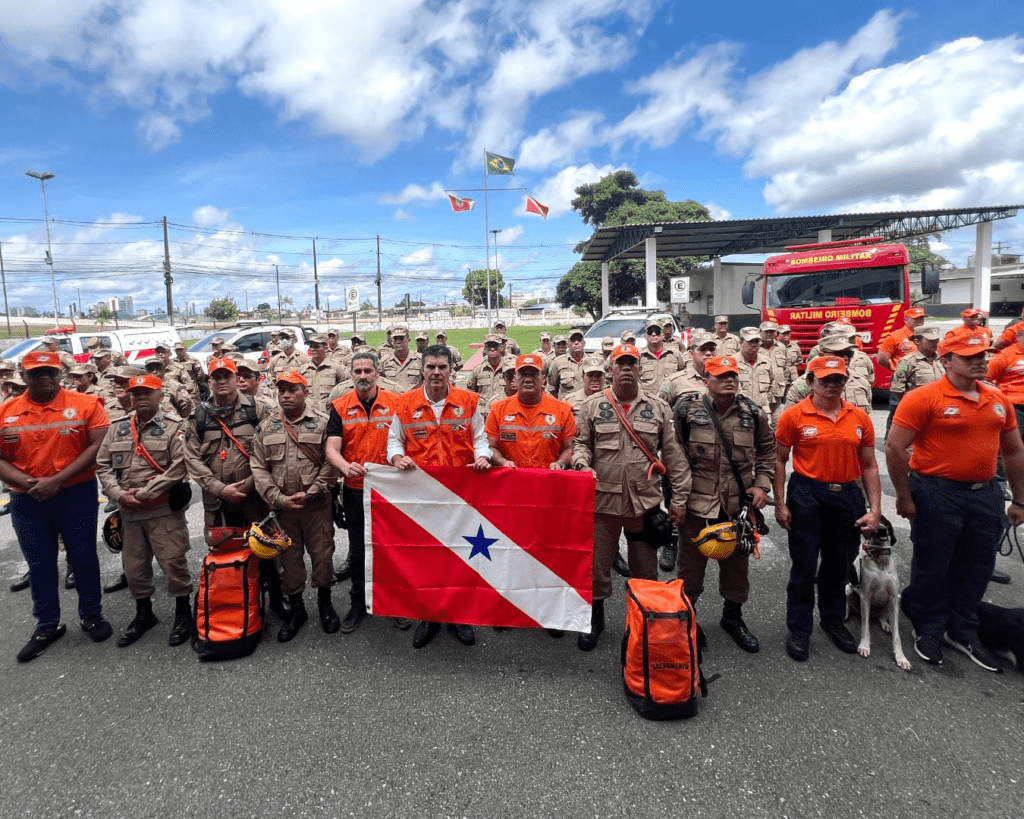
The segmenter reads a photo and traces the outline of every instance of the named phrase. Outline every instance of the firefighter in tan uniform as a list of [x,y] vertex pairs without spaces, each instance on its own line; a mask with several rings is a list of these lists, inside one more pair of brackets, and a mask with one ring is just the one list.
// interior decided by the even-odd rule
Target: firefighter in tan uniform
[[799,366],[803,361],[802,353],[798,344],[791,340],[792,331],[790,325],[786,324],[779,325],[778,336],[779,344],[784,347],[786,352],[787,382],[790,386],[799,376]]
[[338,329],[334,328],[329,328],[326,334],[327,340],[327,356],[334,359],[339,363],[350,369],[351,348],[340,345],[340,333]]
[[768,358],[772,366],[772,378],[775,389],[771,406],[771,417],[774,425],[781,411],[783,402],[790,383],[787,351],[778,341],[778,325],[770,320],[760,323],[759,329],[762,341],[761,349]]
[[[266,503],[256,491],[250,463],[252,443],[258,424],[270,411],[270,406],[242,393],[238,389],[237,364],[232,359],[219,358],[209,361],[210,401],[199,404],[188,424],[185,441],[186,463],[191,479],[201,487],[206,528],[224,526],[244,529],[264,519],[269,511]],[[269,608],[284,621],[289,613],[282,598],[280,576],[275,560],[260,560],[260,585],[267,591]]]
[[449,345],[447,339],[447,332],[440,330],[435,333],[435,344],[447,347],[451,351],[454,361],[453,372],[457,372],[463,368],[463,359],[460,351],[453,345]]
[[600,356],[588,356],[582,361],[583,383],[581,388],[570,393],[562,399],[572,407],[574,415],[578,424],[579,411],[586,398],[604,389],[605,385],[605,362]]
[[681,365],[679,356],[675,351],[664,346],[664,334],[661,319],[652,319],[648,324],[646,331],[647,347],[640,352],[641,359],[640,364],[641,369],[640,378],[641,387],[648,393],[656,394],[664,382],[674,373],[680,371]]
[[[61,375],[62,381],[66,380],[69,370],[77,363],[74,357],[70,354],[61,350],[61,338],[55,336],[47,335],[42,338],[45,351],[57,355],[61,363]],[[68,343],[70,347],[70,339]]]
[[633,345],[619,345],[612,353],[612,373],[611,400],[604,390],[587,398],[580,409],[577,436],[574,442],[572,461],[574,468],[591,470],[597,478],[594,531],[593,602],[591,633],[578,636],[578,647],[585,652],[595,649],[604,626],[604,600],[612,594],[610,573],[622,531],[626,534],[629,566],[634,577],[658,579],[657,549],[641,540],[645,513],[662,503],[661,476],[654,471],[650,460],[625,430],[611,401],[615,402],[648,450],[663,463],[674,494],[667,514],[675,524],[682,525],[691,482],[689,466],[673,429],[671,411],[666,404],[639,386],[639,353]]
[[206,374],[199,360],[192,356],[188,355],[185,343],[178,340],[174,345],[173,351],[174,355],[167,364],[167,372],[189,388],[190,394],[194,402],[198,402],[200,398],[200,386],[206,383]]
[[547,388],[551,394],[560,399],[582,386],[582,361],[584,357],[584,334],[579,330],[572,330],[568,336],[568,354],[557,356],[550,365]]
[[380,356],[380,371],[382,376],[397,389],[399,393],[418,388],[422,383],[422,359],[421,354],[409,348],[409,331],[405,326],[399,325],[392,328],[390,339],[392,347]]
[[503,392],[501,344],[500,337],[494,334],[487,334],[484,339],[484,360],[473,369],[466,385],[467,390],[479,394],[482,402],[487,402]]
[[126,357],[122,353],[109,348],[104,347],[100,338],[96,337],[90,337],[87,342],[87,349],[91,359],[100,349],[106,349],[110,351],[112,364],[115,366],[124,366],[128,364]]
[[727,355],[738,356],[740,351],[740,338],[734,334],[729,332],[729,321],[728,316],[722,315],[715,316],[715,325],[714,334],[716,342],[716,351],[718,355]]
[[163,386],[163,396],[174,408],[178,416],[185,419],[191,414],[195,406],[187,388],[179,382],[166,374],[165,364],[162,359],[156,357],[146,360],[144,367],[147,373],[161,379]]
[[[842,357],[847,366],[848,378],[844,389],[843,398],[866,412],[871,411],[874,370],[869,358],[861,351],[857,350],[853,341],[845,331],[839,331],[823,337],[817,346],[822,355]],[[798,403],[812,392],[805,375],[796,380],[787,393],[785,404],[785,409]],[[858,362],[857,367],[852,364],[859,356],[863,357],[871,367],[869,375],[863,362]]]
[[759,329],[754,327],[748,327],[741,330],[740,352],[735,357],[739,366],[739,384],[740,392],[752,400],[770,415],[772,406],[775,401],[776,387],[773,377],[775,371],[767,356],[761,349],[761,339]]
[[328,418],[308,404],[306,379],[293,368],[277,376],[279,413],[262,420],[254,440],[251,467],[257,490],[272,510],[276,510],[278,526],[292,539],[292,545],[279,556],[284,592],[288,594],[291,614],[278,633],[277,640],[286,642],[294,638],[308,618],[303,599],[306,576],[304,554],[309,553],[312,569],[312,587],[317,589],[319,615],[323,631],[334,634],[340,627],[340,621],[331,601],[331,587],[335,580],[333,565],[334,546],[331,493],[337,474],[324,455]]
[[673,407],[681,395],[696,392],[702,394],[706,391],[706,375],[705,362],[716,355],[717,344],[713,335],[705,331],[697,330],[692,333],[688,358],[691,365],[670,376],[663,382],[659,390],[659,397]]
[[286,369],[299,369],[310,360],[306,355],[298,351],[296,345],[297,340],[293,331],[284,330],[280,338],[281,353],[274,358],[269,368],[271,376],[275,377]]
[[337,384],[349,379],[350,370],[336,358],[329,355],[328,337],[322,335],[311,335],[308,346],[310,360],[298,370],[307,380],[309,396],[308,401],[318,410],[326,414],[331,391]]
[[152,564],[154,556],[167,578],[169,594],[175,599],[175,615],[168,642],[172,646],[181,645],[192,636],[191,583],[186,556],[189,549],[189,537],[185,515],[186,500],[177,495],[188,481],[184,448],[184,420],[165,416],[160,410],[163,385],[157,376],[141,375],[131,379],[128,388],[131,393],[134,412],[110,426],[97,455],[97,474],[107,496],[118,504],[123,536],[122,560],[129,587],[136,604],[136,616],[116,641],[119,648],[131,645],[159,622],[152,608],[152,597],[155,592]]
[[915,329],[913,339],[917,346],[917,350],[901,359],[893,375],[890,392],[898,402],[909,392],[921,386],[938,380],[946,373],[937,355],[937,347],[941,337],[939,328],[935,325],[923,325]]
[[[686,520],[680,529],[677,571],[688,597],[695,605],[703,590],[707,559],[694,544],[700,532],[708,526],[729,521],[740,512],[742,504],[748,498],[754,509],[766,506],[774,475],[776,445],[770,420],[764,410],[739,392],[739,365],[732,356],[715,356],[706,363],[707,395],[692,393],[681,397],[675,408],[676,430],[691,464],[692,485],[687,504]],[[721,626],[743,650],[755,654],[759,649],[758,640],[748,629],[742,617],[742,606],[749,597],[748,556],[738,551],[719,561],[719,591],[724,601]],[[738,486],[721,438],[712,418],[714,412],[732,449],[732,458],[745,482],[743,487]]]

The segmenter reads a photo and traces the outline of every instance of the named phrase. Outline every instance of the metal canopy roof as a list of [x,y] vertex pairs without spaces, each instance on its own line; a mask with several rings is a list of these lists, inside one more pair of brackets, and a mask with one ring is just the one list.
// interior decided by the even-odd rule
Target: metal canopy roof
[[898,240],[1016,216],[1021,205],[1014,206],[869,213],[855,213],[739,220],[670,222],[602,227],[593,234],[583,255],[583,261],[605,262],[615,259],[644,259],[645,253],[644,240],[657,235],[657,257],[702,256],[720,257],[735,254],[757,254],[781,252],[788,245],[817,243],[819,230],[832,230],[832,241],[879,235],[888,240]]

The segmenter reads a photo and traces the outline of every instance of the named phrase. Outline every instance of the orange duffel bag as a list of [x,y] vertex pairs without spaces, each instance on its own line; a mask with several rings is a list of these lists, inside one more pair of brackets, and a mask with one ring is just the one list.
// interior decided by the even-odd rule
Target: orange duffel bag
[[683,581],[678,579],[670,582],[653,581],[633,578],[626,582],[626,622],[622,648],[623,681],[627,700],[645,718],[655,720],[680,719],[695,716],[698,710],[698,694],[706,696],[707,687],[701,672],[695,611],[683,590]]
[[243,539],[240,545],[229,540],[218,544],[217,551],[206,555],[203,562],[196,600],[196,635],[193,641],[193,647],[201,661],[228,659],[249,655],[254,651],[262,636],[263,618],[260,606],[259,581],[259,560]]

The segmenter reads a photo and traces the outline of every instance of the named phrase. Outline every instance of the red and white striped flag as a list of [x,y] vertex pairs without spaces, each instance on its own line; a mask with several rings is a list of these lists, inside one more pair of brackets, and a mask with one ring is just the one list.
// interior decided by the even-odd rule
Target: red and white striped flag
[[474,209],[475,205],[475,201],[470,198],[460,198],[449,193],[446,193],[450,201],[451,207],[454,212],[465,212]]
[[591,618],[595,479],[591,473],[529,469],[498,469],[482,474],[466,467],[428,467],[407,471],[370,463],[364,492],[366,559],[366,597],[369,611],[376,615],[485,626],[538,627],[589,632]]
[[541,215],[545,220],[549,211],[549,207],[540,203],[534,198],[528,195],[527,194],[525,208],[526,212]]

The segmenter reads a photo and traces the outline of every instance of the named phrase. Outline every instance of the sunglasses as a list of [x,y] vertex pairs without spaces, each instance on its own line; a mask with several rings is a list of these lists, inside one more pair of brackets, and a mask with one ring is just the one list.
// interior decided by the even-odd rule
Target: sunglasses
[[661,335],[663,331],[659,328],[650,328],[645,332],[649,335]]

